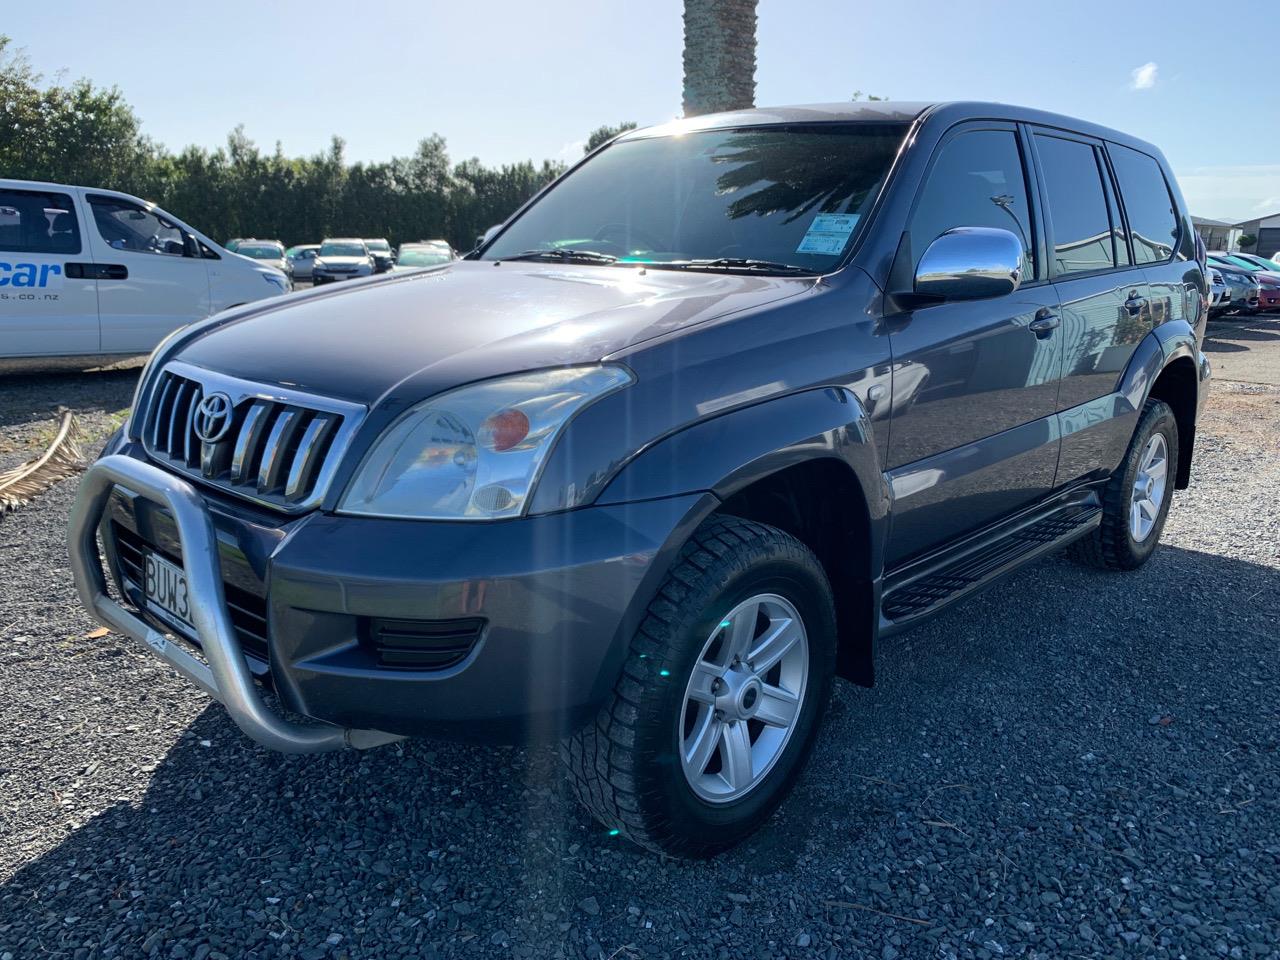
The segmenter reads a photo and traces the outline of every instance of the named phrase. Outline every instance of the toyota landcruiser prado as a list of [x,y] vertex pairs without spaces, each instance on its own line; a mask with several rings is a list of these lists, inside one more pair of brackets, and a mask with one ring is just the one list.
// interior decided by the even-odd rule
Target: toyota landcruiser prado
[[579,797],[602,822],[654,850],[704,857],[739,841],[781,802],[813,745],[834,676],[870,685],[878,642],[1068,543],[1086,560],[1121,571],[1140,567],[1157,547],[1174,488],[1186,487],[1210,367],[1200,348],[1208,302],[1204,256],[1169,168],[1157,148],[1120,133],[1044,112],[997,105],[879,103],[745,110],[626,133],[595,152],[539,194],[465,259],[228,311],[180,331],[158,348],[142,376],[130,420],[84,477],[70,525],[73,568],[84,604],[103,622],[145,644],[226,706],[246,734],[275,750],[315,751],[419,735],[493,742],[556,738]]

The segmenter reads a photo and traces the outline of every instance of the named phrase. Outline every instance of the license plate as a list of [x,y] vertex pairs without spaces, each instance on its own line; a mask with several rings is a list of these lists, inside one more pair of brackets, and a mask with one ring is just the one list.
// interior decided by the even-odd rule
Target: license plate
[[165,559],[152,553],[147,553],[144,558],[145,574],[144,593],[148,602],[185,624],[190,625],[191,621],[187,579],[183,570]]

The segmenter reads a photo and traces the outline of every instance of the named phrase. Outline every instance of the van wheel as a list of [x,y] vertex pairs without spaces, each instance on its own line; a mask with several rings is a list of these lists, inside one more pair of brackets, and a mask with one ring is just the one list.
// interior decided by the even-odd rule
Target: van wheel
[[1162,401],[1150,398],[1145,405],[1124,460],[1108,482],[1103,494],[1103,519],[1098,529],[1075,545],[1076,558],[1098,567],[1121,570],[1133,570],[1143,565],[1156,549],[1171,503],[1179,456],[1177,424],[1171,408]]
[[681,857],[707,858],[738,843],[767,820],[792,787],[809,754],[829,695],[835,660],[835,616],[831,590],[821,564],[806,546],[778,529],[736,517],[710,518],[691,537],[644,615],[613,694],[592,723],[562,743],[561,755],[577,797],[598,820],[650,850]]

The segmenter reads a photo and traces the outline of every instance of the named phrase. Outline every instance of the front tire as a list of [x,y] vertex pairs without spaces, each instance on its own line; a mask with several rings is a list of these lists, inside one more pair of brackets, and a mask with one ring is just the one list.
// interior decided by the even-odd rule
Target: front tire
[[1092,535],[1076,543],[1076,557],[1091,565],[1116,570],[1133,570],[1143,565],[1155,551],[1170,509],[1179,456],[1177,423],[1171,408],[1162,401],[1148,398],[1124,459],[1103,490],[1103,518],[1099,527]]
[[736,517],[719,516],[704,523],[685,546],[639,626],[614,693],[593,722],[563,743],[561,754],[577,797],[598,820],[648,849],[678,857],[709,857],[738,843],[768,819],[793,786],[811,750],[828,699],[835,660],[835,616],[830,587],[820,562],[802,543],[778,529]]

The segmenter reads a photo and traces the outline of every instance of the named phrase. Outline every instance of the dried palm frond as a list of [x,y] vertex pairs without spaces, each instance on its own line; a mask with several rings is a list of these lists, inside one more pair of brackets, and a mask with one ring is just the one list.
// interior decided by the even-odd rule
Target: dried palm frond
[[40,456],[6,472],[0,472],[0,516],[29,502],[56,483],[71,476],[84,469],[86,461],[78,443],[84,437],[72,411],[64,411],[57,433],[48,449]]

